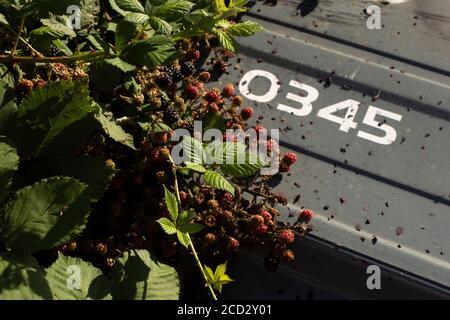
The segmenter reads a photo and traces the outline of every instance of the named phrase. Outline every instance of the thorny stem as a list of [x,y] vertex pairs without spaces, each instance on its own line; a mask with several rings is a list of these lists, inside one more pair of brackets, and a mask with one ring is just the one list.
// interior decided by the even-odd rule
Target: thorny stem
[[37,57],[29,56],[15,56],[7,55],[9,56],[0,55],[0,62],[3,63],[68,63],[78,61],[89,61],[96,60],[102,58],[107,58],[112,57],[115,55],[110,55],[103,52],[92,52],[86,53],[70,56],[54,57],[45,57],[41,56]]
[[[199,258],[193,243],[189,234],[187,234],[187,236],[189,240],[189,246],[195,259],[198,266],[202,274],[205,281],[205,283],[209,290],[214,300],[218,300],[213,288],[212,287],[209,283],[205,272],[202,264]],[[181,207],[181,199],[180,197],[178,183],[176,171],[176,167],[172,158],[171,155],[168,155],[169,161],[171,162],[172,166],[172,172],[174,180],[174,187],[179,207],[180,205]]]

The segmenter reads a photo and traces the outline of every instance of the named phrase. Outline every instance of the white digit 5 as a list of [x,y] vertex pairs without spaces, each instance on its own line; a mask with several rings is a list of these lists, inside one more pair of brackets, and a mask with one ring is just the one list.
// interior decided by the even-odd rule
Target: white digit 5
[[376,121],[375,118],[378,115],[398,121],[401,121],[402,115],[387,111],[373,106],[369,106],[369,107],[363,121],[363,123],[375,128],[376,128],[385,132],[385,136],[381,137],[367,133],[368,132],[360,131],[358,132],[357,136],[383,145],[387,145],[391,144],[395,141],[397,137],[397,133],[395,129],[387,124]]
[[286,98],[292,100],[301,104],[303,106],[300,108],[295,108],[282,104],[278,104],[277,109],[293,114],[297,116],[306,116],[310,114],[312,110],[312,102],[316,101],[319,96],[319,92],[315,88],[305,84],[299,82],[291,79],[289,85],[296,88],[307,92],[307,96],[305,97],[290,93],[287,94]]

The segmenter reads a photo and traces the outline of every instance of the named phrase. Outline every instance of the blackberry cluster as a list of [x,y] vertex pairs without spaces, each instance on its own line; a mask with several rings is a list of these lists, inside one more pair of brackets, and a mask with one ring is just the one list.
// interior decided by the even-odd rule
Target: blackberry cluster
[[173,107],[170,107],[166,109],[163,114],[163,118],[166,123],[171,124],[179,120],[179,115]]
[[62,53],[60,49],[54,45],[51,45],[50,48],[50,53],[49,53],[51,57],[57,57],[62,55]]
[[196,69],[193,63],[184,61],[184,62],[181,63],[181,69],[180,69],[183,76],[186,77],[193,75],[196,71]]

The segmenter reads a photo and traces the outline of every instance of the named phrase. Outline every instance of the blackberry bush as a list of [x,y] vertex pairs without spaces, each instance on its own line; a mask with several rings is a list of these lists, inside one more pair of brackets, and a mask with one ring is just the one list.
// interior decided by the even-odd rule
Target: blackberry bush
[[[106,6],[95,1],[82,1],[83,22],[80,30],[72,30],[58,21],[67,21],[66,10],[54,1],[18,1],[0,7],[1,27],[7,41],[0,42],[0,156],[0,284],[9,280],[7,271],[21,269],[14,282],[0,288],[0,299],[176,299],[180,298],[180,283],[192,270],[184,262],[193,259],[203,280],[184,294],[194,292],[215,299],[224,285],[232,281],[226,273],[227,261],[233,262],[240,249],[260,246],[266,249],[271,268],[282,261],[292,261],[295,255],[288,247],[295,238],[304,234],[313,215],[311,211],[302,211],[291,228],[277,223],[278,213],[275,207],[288,202],[282,195],[271,193],[268,181],[270,176],[259,175],[265,163],[237,165],[206,165],[201,160],[212,156],[210,148],[191,137],[184,137],[182,143],[197,162],[175,163],[171,155],[173,130],[181,127],[193,133],[193,122],[197,120],[223,131],[227,126],[246,129],[244,121],[252,115],[252,110],[238,111],[243,101],[231,84],[223,88],[209,88],[210,72],[196,69],[206,49],[214,50],[219,71],[225,71],[230,53],[235,50],[232,36],[236,34],[251,35],[263,29],[256,23],[231,21],[237,12],[245,10],[244,1],[227,4],[223,1],[168,1],[156,10],[149,10],[144,0],[110,0]],[[66,281],[61,275],[74,265],[79,266],[83,275],[82,288],[68,291]],[[223,145],[230,152],[249,152],[248,141],[243,144],[229,142]],[[280,164],[288,167],[293,164],[294,155],[285,155]],[[195,12],[196,18],[188,23],[183,17]]]

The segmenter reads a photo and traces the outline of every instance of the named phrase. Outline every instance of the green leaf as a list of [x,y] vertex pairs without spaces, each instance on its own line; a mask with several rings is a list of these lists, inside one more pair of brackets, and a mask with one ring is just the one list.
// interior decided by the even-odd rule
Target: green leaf
[[90,200],[86,191],[87,185],[80,182],[75,179],[66,177],[53,177],[22,189],[17,192],[14,199],[7,203],[0,218],[0,233],[7,247],[22,252],[33,252],[44,249],[48,249],[71,240],[83,230],[90,210]]
[[117,68],[123,72],[128,73],[126,72],[130,72],[136,69],[136,67],[135,66],[128,63],[118,57],[115,58],[107,59],[106,58],[105,63],[106,63]]
[[179,214],[178,207],[178,203],[175,195],[172,193],[164,186],[165,196],[165,203],[170,215],[172,221],[175,222],[177,221],[178,215]]
[[191,222],[197,215],[194,209],[192,209],[188,210],[182,211],[177,220],[177,224],[181,225],[182,224],[187,224]]
[[150,26],[158,33],[160,33],[166,35],[170,35],[172,31],[172,26],[166,21],[162,19],[155,16],[151,16],[149,20]]
[[179,299],[180,284],[177,272],[174,268],[160,262],[146,250],[134,250],[129,252],[125,252],[123,257],[119,258],[112,270],[113,287],[112,292],[114,299],[125,300],[175,300]]
[[214,34],[218,37],[219,40],[221,45],[222,46],[226,49],[232,52],[235,52],[237,48],[237,44],[235,40],[229,35],[224,31],[219,29],[215,29],[217,30],[214,30]]
[[156,221],[161,225],[161,226],[164,231],[169,235],[172,235],[176,233],[177,231],[177,229],[174,223],[168,219],[166,218],[161,218]]
[[9,23],[6,18],[1,12],[0,14],[0,24],[9,25]]
[[49,18],[40,20],[43,25],[48,27],[51,30],[55,32],[60,33],[69,37],[72,38],[76,37],[76,35],[75,31],[71,28],[67,26],[67,20],[68,18],[64,16],[52,16]]
[[59,253],[58,258],[47,270],[46,278],[49,284],[54,300],[76,300],[99,299],[112,298],[109,294],[111,285],[108,279],[102,273],[100,269],[96,268],[89,263],[77,258],[65,256]]
[[[61,134],[63,134],[66,128],[77,123],[88,116],[94,109],[88,93],[87,83],[66,81],[49,83],[45,88],[34,90],[26,96],[18,108],[17,121],[17,133],[12,137],[19,150],[26,156],[36,156],[48,145]],[[70,141],[65,137],[65,144],[71,144],[84,142],[84,138],[80,133],[80,137],[72,136],[74,140]],[[62,150],[55,150],[51,149],[50,152],[59,152]]]
[[160,17],[164,18],[168,21],[175,21],[183,17],[189,13],[194,6],[194,3],[184,0],[169,0],[164,4],[158,7],[154,15]]
[[[139,0],[110,0],[111,5],[112,5],[113,9],[116,9],[116,7],[120,8],[121,11],[122,9],[121,15],[123,11],[145,13],[144,7],[142,5]],[[114,6],[113,3],[114,3],[116,4]]]
[[187,157],[188,161],[185,162],[190,162],[199,164],[203,163],[204,155],[204,149],[202,143],[196,139],[193,138],[189,136],[184,136],[183,138],[182,145],[183,153],[184,153],[183,157]]
[[203,229],[203,225],[199,224],[183,224],[185,225],[180,225],[178,228],[180,232],[184,233],[193,234],[199,232]]
[[132,136],[124,131],[121,126],[115,123],[113,119],[107,117],[101,112],[97,112],[94,116],[100,125],[103,130],[111,139],[131,148],[135,150],[134,144]]
[[112,49],[110,45],[99,35],[89,35],[88,37],[87,35],[87,40],[93,45],[95,49],[100,51],[108,53],[112,53]]
[[258,172],[258,170],[263,166],[259,163],[255,164],[225,164],[221,166],[220,167],[221,171],[226,175],[229,175],[235,177],[247,177],[252,175]]
[[215,280],[214,275],[214,274],[211,268],[205,265],[204,264],[204,269],[206,277],[207,277],[208,281],[209,284],[213,284]]
[[117,25],[115,36],[115,46],[117,51],[120,52],[126,47],[132,38],[133,38],[136,31],[136,25],[131,22],[125,20],[121,20]]
[[45,273],[39,266],[36,260],[28,254],[23,256],[7,252],[0,253],[0,300],[33,300],[52,299],[52,294],[45,278]]
[[148,15],[143,13],[130,12],[125,14],[125,20],[131,23],[136,24],[143,24],[150,20]]
[[2,203],[4,198],[7,194],[15,172],[18,168],[19,161],[19,157],[15,148],[9,140],[5,136],[0,136],[0,203]]
[[222,275],[225,275],[227,267],[227,262],[223,263],[225,264],[221,264],[217,266],[215,271],[214,276],[215,279],[219,279]]
[[184,247],[189,248],[190,243],[190,239],[188,234],[180,231],[178,229],[177,233],[177,237],[179,241]]
[[237,23],[228,27],[227,30],[231,35],[235,36],[239,36],[243,37],[250,36],[258,32],[260,32],[264,31],[264,28],[258,23],[251,21],[244,21],[246,22]]
[[224,190],[229,192],[234,195],[234,188],[223,176],[218,173],[217,172],[209,170],[205,172],[204,177],[205,183],[214,188]]
[[187,168],[187,169],[201,173],[202,173],[206,172],[206,168],[201,165],[197,163],[187,162],[185,162],[185,168]]
[[171,39],[163,35],[156,35],[147,40],[138,41],[128,46],[122,53],[122,59],[134,65],[143,65],[149,67],[155,67],[161,64],[164,64],[175,57],[177,53],[173,43]]
[[221,115],[217,112],[213,112],[215,113],[209,113],[202,119],[203,123],[203,132],[204,132],[209,129],[213,128],[222,131],[225,129],[226,124],[228,120]]

